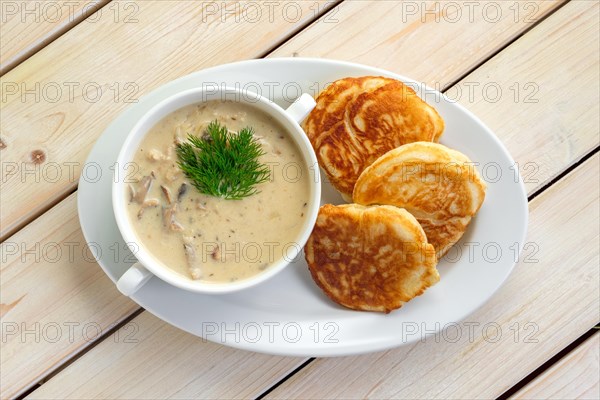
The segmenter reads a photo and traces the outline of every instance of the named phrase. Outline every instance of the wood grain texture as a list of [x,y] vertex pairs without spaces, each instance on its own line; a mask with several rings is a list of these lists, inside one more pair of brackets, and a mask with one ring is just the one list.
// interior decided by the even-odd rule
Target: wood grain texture
[[453,327],[420,343],[384,352],[354,357],[317,359],[274,390],[267,398],[300,398],[304,399],[345,398],[496,398],[529,373],[593,326],[600,318],[598,303],[600,299],[597,243],[599,239],[599,227],[589,222],[599,219],[598,198],[600,189],[597,177],[600,172],[600,156],[596,155],[530,202],[530,227],[528,242],[539,247],[539,253],[526,253],[507,282],[485,306],[459,324],[460,329]]
[[[65,399],[104,398],[189,399],[193,398],[214,399],[252,398],[298,366],[303,359],[272,356],[237,350],[202,340],[166,324],[149,313],[145,312],[128,324],[128,329],[119,332],[120,336],[108,338],[81,358],[74,368],[68,367],[57,376],[32,393],[28,398],[35,399],[61,398]],[[127,342],[123,338],[130,334]]]
[[273,52],[271,56],[282,57],[289,56],[330,58],[361,63],[393,71],[405,76],[424,82],[438,90],[444,90],[508,43],[561,5],[564,1],[484,1],[480,2],[458,1],[449,2],[431,1],[375,1],[354,0],[343,3],[313,24],[310,28],[295,36]]
[[600,330],[550,368],[534,379],[514,395],[510,399],[588,399],[592,400],[600,398]]
[[597,27],[600,3],[576,0],[566,5],[533,30],[447,91],[448,97],[457,99],[485,122],[494,132],[501,132],[502,140],[515,160],[519,161],[519,168],[529,195],[533,194],[563,171],[600,144],[600,107],[597,100],[600,89],[600,84],[597,78],[600,67],[600,33]]
[[[536,346],[536,343],[523,343],[525,336],[532,333],[532,325],[525,326],[528,322],[537,323],[539,327],[545,329],[532,338],[527,336],[527,340],[551,338],[550,342],[559,345],[554,335],[561,336],[547,325],[557,319],[559,323],[558,328],[564,330],[560,315],[546,314],[546,318],[538,321],[537,317],[541,310],[546,309],[548,299],[542,296],[547,290],[546,297],[555,292],[549,288],[561,282],[573,271],[582,280],[593,281],[593,271],[581,273],[578,269],[598,256],[587,252],[579,254],[569,264],[571,269],[563,271],[561,275],[554,276],[541,287],[531,292],[531,281],[538,281],[539,269],[546,270],[548,265],[560,259],[563,251],[568,253],[569,248],[575,248],[574,238],[561,248],[558,243],[562,238],[543,233],[558,231],[559,226],[575,215],[586,221],[585,212],[573,207],[571,213],[562,216],[560,221],[546,218],[546,214],[561,216],[556,210],[556,204],[545,202],[549,205],[536,214],[541,216],[532,240],[537,240],[539,236],[544,236],[544,265],[536,264],[536,269],[530,269],[531,265],[527,263],[521,265],[517,270],[509,287],[495,297],[499,299],[488,305],[487,311],[479,313],[473,322],[480,324],[473,334],[477,340],[470,343],[464,341],[457,343],[437,343],[434,338],[416,349],[406,348],[378,354],[346,359],[318,360],[318,364],[327,363],[332,365],[331,370],[319,368],[317,372],[309,375],[309,380],[305,382],[303,377],[293,379],[294,384],[288,389],[287,383],[275,395],[283,397],[290,395],[321,397],[327,396],[354,397],[358,396],[385,397],[398,388],[398,382],[403,382],[400,388],[412,388],[410,396],[420,396],[431,397],[434,393],[428,391],[432,386],[426,382],[447,382],[441,387],[448,386],[448,390],[459,390],[465,379],[469,379],[470,373],[478,383],[470,381],[465,385],[473,384],[471,396],[481,394],[491,380],[484,379],[485,374],[476,372],[482,363],[497,367],[506,372],[500,364],[514,351],[523,351],[520,347],[515,348],[510,346]],[[125,364],[111,372],[102,372],[102,378],[105,382],[114,380],[123,392],[116,389],[109,393],[100,385],[95,384],[92,375],[87,374],[88,369],[100,355],[94,349],[48,382],[38,391],[34,392],[34,396],[50,398],[66,397],[123,396],[131,396],[132,392],[128,388],[135,382],[121,372],[129,367]],[[472,107],[479,107],[479,113],[489,109],[496,110],[494,123],[501,125],[505,114],[514,109],[515,105],[508,102],[494,104],[481,100]],[[168,331],[161,331],[147,339],[155,343],[169,342],[172,349],[185,348],[196,339],[185,335],[177,340],[172,340]],[[556,92],[548,89],[548,95],[541,99],[542,105],[535,104],[536,107],[552,107],[574,95],[571,91],[561,91],[563,81],[559,81]],[[483,337],[482,326],[490,321],[493,317],[495,322],[499,323],[505,334],[501,343],[488,343]],[[453,385],[449,380],[447,370],[454,370],[463,365],[460,357],[474,357],[471,362],[475,367],[464,371],[459,378],[464,380]],[[547,73],[551,73],[553,63],[557,60],[540,58],[531,58],[523,69],[536,64]],[[595,294],[591,285],[592,294],[582,291],[577,299],[588,298],[587,302],[571,303],[567,302],[565,307],[591,307]],[[90,391],[69,384],[68,381],[75,381],[80,374],[86,374],[84,379],[90,379]],[[568,330],[575,332],[582,329],[587,329],[589,314],[582,320],[575,320]],[[517,46],[533,46],[534,39],[539,46],[548,45],[541,38],[535,37],[513,44]],[[131,350],[137,352],[127,362],[138,366],[147,357],[143,351]],[[199,372],[194,369],[180,369],[184,382],[193,379]],[[520,323],[519,334],[521,339],[519,343],[511,344],[515,333],[509,329],[516,322]],[[122,350],[106,345],[101,352],[117,358]],[[579,126],[586,127],[587,122],[583,121],[563,119],[563,125],[573,124],[576,131]],[[524,298],[531,303],[519,303],[524,300],[521,296],[507,303],[506,297],[510,298],[514,291],[530,297]],[[534,136],[529,135],[520,139],[523,146],[533,146]],[[537,366],[544,361],[548,353],[539,355],[531,364]],[[134,392],[142,397],[153,397],[153,392],[149,390],[145,392]],[[540,198],[551,199],[559,191],[544,193]],[[510,132],[500,129],[496,132],[503,140]],[[581,240],[592,241],[594,233],[587,232]],[[521,155],[520,162],[536,162],[534,159]],[[499,363],[491,363],[487,357],[490,353],[498,359]],[[502,70],[502,74],[510,74],[512,70],[509,64]],[[571,184],[567,187],[561,186],[565,193],[572,193]],[[450,362],[442,368],[438,367],[447,356]],[[529,306],[534,307],[529,315],[522,312]],[[519,115],[523,123],[527,123],[527,117],[524,113]],[[144,386],[145,380],[135,380],[137,386]],[[563,164],[557,163],[554,173],[558,173]],[[536,118],[543,118],[545,114],[533,113]],[[593,203],[583,211],[593,211]],[[500,356],[495,352],[502,353],[506,347],[506,356]],[[143,318],[144,314],[133,320],[137,323]],[[170,367],[166,367],[163,373],[170,374]],[[514,59],[512,64],[519,64],[522,60]],[[229,384],[235,386],[237,381],[229,380]],[[324,392],[322,388],[331,388],[331,392]],[[583,59],[575,59],[574,63],[586,61]],[[518,374],[526,374],[528,371],[519,371]],[[587,193],[594,198],[594,191]],[[563,337],[562,341],[568,341],[569,337]],[[412,356],[410,352],[417,352],[417,356]],[[537,29],[542,29],[547,20]],[[311,364],[306,371],[313,370]],[[571,78],[562,76],[565,81]],[[571,84],[581,85],[579,81]],[[448,395],[446,391],[439,396]],[[140,330],[146,329],[140,324]],[[64,377],[69,374],[70,380]],[[137,346],[145,346],[142,342]],[[497,379],[499,373],[492,378]],[[572,223],[577,225],[579,220]],[[532,315],[537,318],[532,320]],[[519,380],[515,378],[511,382]]]
[[94,342],[97,338],[138,308],[136,304],[118,293],[115,286],[97,265],[82,235],[76,210],[76,195],[73,194],[18,233],[0,245],[0,256],[2,260],[0,291],[0,317],[2,325],[2,356],[0,360],[1,389],[0,398],[14,397],[58,367],[72,356]]
[[244,2],[145,1],[127,1],[136,6],[132,21],[123,16],[115,21],[114,16],[107,12],[89,16],[97,22],[79,24],[0,79],[3,90],[0,135],[3,165],[0,196],[1,240],[50,207],[74,189],[84,161],[92,145],[109,123],[128,105],[158,86],[193,71],[215,65],[263,55],[325,9],[326,1],[261,3],[251,2],[255,7],[243,8]]
[[[2,75],[54,40],[103,6],[111,0],[55,0],[51,1],[37,0],[22,0],[18,1],[2,0],[0,6],[1,23],[0,28],[0,75]],[[125,4],[121,2],[122,6],[117,4],[111,9],[105,11],[112,13],[114,17],[118,17],[118,13]]]

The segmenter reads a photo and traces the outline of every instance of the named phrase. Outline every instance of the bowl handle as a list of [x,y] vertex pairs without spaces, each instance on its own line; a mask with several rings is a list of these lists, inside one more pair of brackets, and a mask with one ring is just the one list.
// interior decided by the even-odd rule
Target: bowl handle
[[123,294],[127,296],[131,296],[145,284],[147,283],[149,279],[153,276],[142,264],[138,262],[133,265],[121,276],[117,282],[117,287],[119,291]]
[[310,94],[304,93],[291,105],[285,110],[297,123],[301,123],[314,108],[316,106],[316,102]]

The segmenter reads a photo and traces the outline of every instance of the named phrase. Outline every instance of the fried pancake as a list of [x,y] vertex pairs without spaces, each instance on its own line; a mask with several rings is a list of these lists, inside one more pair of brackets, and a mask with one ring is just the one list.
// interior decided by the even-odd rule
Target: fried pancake
[[486,186],[472,162],[463,154],[439,144],[427,142],[418,142],[401,146],[383,155],[363,171],[354,188],[353,197],[355,202],[363,205],[386,204],[404,208],[417,218],[426,234],[428,242],[435,247],[438,259],[444,256],[450,247],[459,240],[465,231],[472,217],[476,214],[484,200]]
[[304,128],[315,150],[320,165],[326,173],[331,183],[346,198],[350,200],[355,182],[364,169],[386,152],[401,145],[417,141],[432,141],[437,142],[444,129],[444,122],[435,109],[419,98],[413,89],[399,81],[389,78],[368,76],[356,78],[344,78],[333,83],[318,95],[316,107],[310,114],[304,124]]
[[439,281],[434,247],[427,243],[425,234],[415,218],[405,210],[391,206],[375,206],[367,207],[355,204],[348,204],[337,206],[328,204],[321,207],[314,229],[305,247],[305,255],[313,279],[324,292],[335,302],[351,309],[372,311],[389,312],[400,307],[406,302],[423,293],[426,289]]

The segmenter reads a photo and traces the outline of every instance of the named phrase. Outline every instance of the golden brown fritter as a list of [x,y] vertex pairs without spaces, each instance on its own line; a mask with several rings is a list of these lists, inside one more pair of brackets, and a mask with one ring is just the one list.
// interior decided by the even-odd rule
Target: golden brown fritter
[[399,81],[389,78],[368,76],[356,78],[344,78],[333,83],[318,95],[316,107],[310,114],[304,124],[305,130],[314,148],[320,165],[324,170],[333,186],[347,199],[351,198],[354,185],[362,171],[380,156],[392,149],[404,144],[419,141],[432,141],[437,142],[444,129],[444,122],[435,109],[418,97],[413,89]]
[[405,210],[391,206],[375,206],[367,207],[355,204],[349,204],[337,206],[328,204],[321,207],[316,224],[305,248],[306,259],[313,278],[318,285],[332,300],[346,307],[357,310],[388,312],[401,307],[404,303],[421,294],[428,288],[439,281],[439,276],[435,266],[437,262],[433,246],[427,243],[425,234],[415,218]]
[[426,234],[428,242],[435,247],[438,259],[442,257],[454,243],[458,241],[465,231],[471,219],[478,211],[484,200],[486,187],[473,163],[463,154],[439,144],[427,142],[418,142],[401,146],[383,155],[362,172],[354,189],[353,198],[356,203],[367,205],[378,204],[387,204],[404,208],[417,218]]

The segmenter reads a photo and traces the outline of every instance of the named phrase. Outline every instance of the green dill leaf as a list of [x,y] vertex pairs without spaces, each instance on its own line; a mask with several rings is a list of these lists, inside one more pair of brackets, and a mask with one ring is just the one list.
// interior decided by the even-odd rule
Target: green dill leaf
[[259,158],[265,154],[260,143],[255,139],[253,129],[249,127],[243,129],[236,133],[229,132],[225,126],[213,121],[208,126],[205,134],[201,137],[189,135],[187,142],[177,145],[178,165],[195,188],[202,193],[227,199],[237,200],[258,193],[256,185],[266,182],[270,179],[270,171],[268,166],[260,163]]

